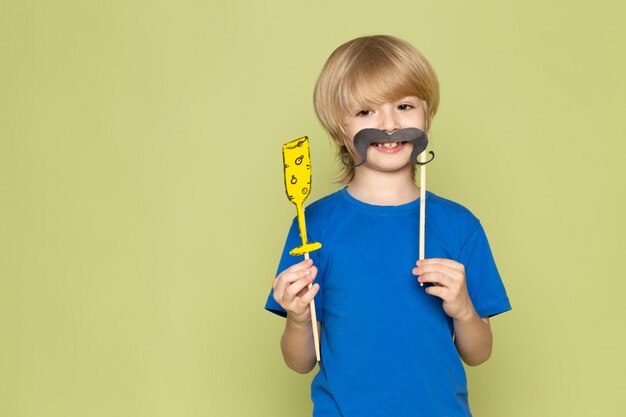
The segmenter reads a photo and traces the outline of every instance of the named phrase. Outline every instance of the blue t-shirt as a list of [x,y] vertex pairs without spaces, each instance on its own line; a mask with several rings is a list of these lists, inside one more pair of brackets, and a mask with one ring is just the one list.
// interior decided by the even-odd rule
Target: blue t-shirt
[[[464,368],[453,341],[453,321],[444,312],[441,299],[427,294],[411,272],[418,257],[419,199],[401,206],[377,206],[360,202],[343,189],[308,205],[306,212],[308,242],[322,242],[322,248],[309,254],[319,270],[316,280],[321,287],[315,299],[317,318],[322,324],[321,337],[321,362],[311,387],[315,416],[320,417],[413,417],[470,416]],[[458,261],[465,266],[468,291],[475,308],[481,317],[494,316],[511,308],[483,229],[478,219],[464,207],[431,193],[427,193],[426,216],[426,258],[446,258]],[[302,257],[291,256],[288,252],[301,244],[297,222],[293,221],[277,272],[301,261]],[[265,308],[282,316],[286,314],[270,293]]]

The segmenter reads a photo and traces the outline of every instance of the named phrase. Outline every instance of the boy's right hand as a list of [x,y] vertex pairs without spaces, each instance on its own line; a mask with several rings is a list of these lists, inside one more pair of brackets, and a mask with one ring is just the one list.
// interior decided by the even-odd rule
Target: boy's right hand
[[287,311],[288,318],[297,322],[302,323],[310,322],[310,309],[309,305],[319,290],[319,284],[314,284],[309,290],[308,286],[315,278],[318,271],[310,258],[305,260],[286,269],[275,278],[272,285],[274,291],[273,296],[275,300],[281,307]]

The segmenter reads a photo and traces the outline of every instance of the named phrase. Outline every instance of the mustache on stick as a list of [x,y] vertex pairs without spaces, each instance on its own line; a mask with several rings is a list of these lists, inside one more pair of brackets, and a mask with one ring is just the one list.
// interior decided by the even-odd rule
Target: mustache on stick
[[406,128],[395,131],[391,135],[381,130],[372,128],[367,128],[360,131],[354,136],[353,141],[355,147],[360,157],[360,162],[356,164],[351,164],[347,162],[344,155],[342,159],[342,163],[349,168],[355,168],[365,163],[366,161],[368,147],[373,143],[394,142],[408,142],[413,144],[413,148],[411,156],[411,161],[417,165],[424,165],[432,161],[435,155],[433,151],[429,151],[431,158],[427,161],[422,163],[418,161],[417,157],[425,150],[428,145],[428,138],[425,132],[417,128]]

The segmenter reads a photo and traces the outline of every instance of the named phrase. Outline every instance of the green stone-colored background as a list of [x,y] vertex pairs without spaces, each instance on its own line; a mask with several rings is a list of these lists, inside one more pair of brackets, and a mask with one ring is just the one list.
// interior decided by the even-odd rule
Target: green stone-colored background
[[429,169],[429,189],[468,206],[484,223],[515,310],[493,319],[496,349],[488,364],[468,370],[471,403],[476,417],[620,416],[626,387],[625,285],[624,115],[626,111],[626,5],[619,0],[415,1],[410,2],[273,0],[269,1],[0,0],[0,415],[9,417],[158,416],[303,416],[310,413],[309,376],[295,375],[283,365],[278,345],[283,321],[262,310],[285,234],[295,211],[283,195],[281,144],[305,134],[311,137],[314,179],[311,201],[337,189],[333,182],[337,166],[329,141],[313,114],[310,94],[324,60],[336,46],[358,35],[383,33],[396,35],[413,43],[433,62],[442,83],[442,104],[432,132],[432,148],[438,157]]

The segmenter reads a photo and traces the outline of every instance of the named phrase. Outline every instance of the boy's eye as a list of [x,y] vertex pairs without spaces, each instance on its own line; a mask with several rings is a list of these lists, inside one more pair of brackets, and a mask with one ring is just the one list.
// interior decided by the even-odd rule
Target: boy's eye
[[413,106],[409,104],[404,103],[399,105],[398,104],[398,109],[401,110],[408,110],[412,108],[413,108]]
[[356,116],[359,117],[363,117],[367,116],[371,114],[371,111],[369,110],[361,110],[357,112]]

